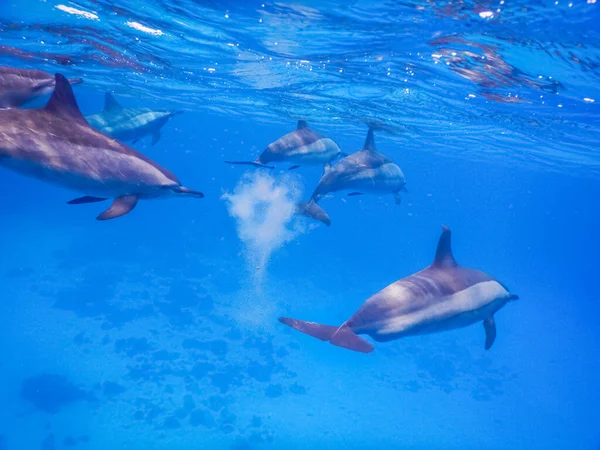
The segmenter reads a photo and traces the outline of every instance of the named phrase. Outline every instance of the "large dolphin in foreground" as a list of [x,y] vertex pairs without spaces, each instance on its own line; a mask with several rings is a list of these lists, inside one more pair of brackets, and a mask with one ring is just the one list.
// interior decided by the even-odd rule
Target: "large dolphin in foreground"
[[273,168],[269,163],[276,162],[290,162],[294,164],[289,169],[297,168],[301,165],[323,165],[327,171],[332,161],[343,154],[337,144],[331,139],[309,128],[305,120],[299,120],[295,130],[283,136],[267,146],[267,147],[257,159],[253,161],[224,161],[230,164],[242,164],[260,167]]
[[369,342],[359,337],[358,334],[367,334],[376,341],[383,342],[397,339],[407,336],[433,333],[467,326],[479,322],[483,322],[486,336],[485,343],[486,350],[492,346],[496,336],[494,314],[509,301],[519,299],[516,295],[509,293],[506,287],[486,273],[458,265],[453,255],[451,247],[451,231],[444,226],[437,248],[434,262],[424,270],[397,281],[369,298],[354,315],[340,326],[329,326],[287,318],[279,318],[280,322],[304,333],[335,345],[359,352],[370,353],[374,348]]
[[[21,69],[3,66],[0,66],[0,108],[6,108],[19,107],[28,102],[42,96],[49,94],[53,91],[55,84],[55,78],[52,74],[39,70]],[[77,84],[83,81],[80,77],[69,80],[71,84]]]
[[154,110],[147,108],[124,108],[115,100],[111,93],[107,92],[105,95],[105,104],[103,110],[99,113],[85,117],[91,126],[112,137],[124,141],[132,141],[135,143],[142,138],[148,135],[152,136],[151,145],[157,144],[161,136],[160,129],[174,116],[183,112],[179,111],[173,112],[165,110]]
[[363,149],[345,157],[324,173],[313,193],[309,202],[301,203],[297,206],[297,213],[302,214],[322,222],[329,226],[330,220],[328,215],[317,203],[325,194],[345,190],[351,190],[348,196],[361,195],[365,193],[372,193],[376,194],[389,193],[394,195],[397,204],[401,204],[400,191],[406,191],[406,183],[404,175],[400,167],[389,158],[376,151],[373,130],[370,126]]
[[111,206],[97,217],[98,220],[112,219],[128,213],[136,206],[138,200],[184,194],[199,197],[204,194],[183,187],[175,175],[140,153],[90,127],[78,108],[71,86],[64,76],[57,73],[55,89],[47,105],[39,109],[10,109],[0,110],[0,165],[24,174],[57,184],[64,187],[82,192],[86,196],[70,201],[71,204],[96,202],[111,198],[115,199]]

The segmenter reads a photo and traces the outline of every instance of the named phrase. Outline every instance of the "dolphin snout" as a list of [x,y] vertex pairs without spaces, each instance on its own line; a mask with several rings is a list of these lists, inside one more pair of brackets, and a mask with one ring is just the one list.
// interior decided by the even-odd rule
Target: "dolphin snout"
[[182,186],[178,186],[174,188],[173,187],[173,192],[180,194],[183,194],[192,196],[198,198],[203,198],[204,194],[202,192],[193,190]]

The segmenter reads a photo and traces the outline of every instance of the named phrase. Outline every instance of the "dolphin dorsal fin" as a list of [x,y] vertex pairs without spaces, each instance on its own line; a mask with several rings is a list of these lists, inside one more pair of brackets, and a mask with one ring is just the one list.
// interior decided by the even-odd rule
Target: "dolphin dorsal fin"
[[434,261],[432,265],[433,266],[442,268],[453,267],[458,265],[453,255],[451,245],[451,233],[450,229],[446,225],[442,225],[443,230],[439,240]]
[[301,129],[306,128],[308,127],[307,122],[306,120],[298,120],[297,127],[297,129]]
[[113,111],[123,109],[123,107],[118,103],[114,97],[110,92],[106,92],[105,94],[105,98],[104,111]]
[[374,140],[374,135],[373,128],[369,127],[368,133],[363,148],[363,150],[367,150],[376,151],[376,148]]
[[68,80],[61,74],[57,73],[55,76],[55,87],[50,99],[44,108],[45,110],[53,113],[56,115],[61,115],[67,117],[72,120],[80,122],[87,123],[78,106],[71,86]]

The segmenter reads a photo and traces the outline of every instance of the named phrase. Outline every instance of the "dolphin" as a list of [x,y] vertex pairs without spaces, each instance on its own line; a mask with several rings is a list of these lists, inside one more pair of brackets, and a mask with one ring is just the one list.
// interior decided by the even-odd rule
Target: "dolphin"
[[202,198],[202,193],[183,187],[175,175],[140,153],[89,126],[79,109],[68,80],[60,74],[55,75],[55,90],[46,106],[39,109],[10,109],[0,110],[0,166],[86,194],[67,203],[75,204],[96,202],[114,198],[112,205],[97,217],[98,221],[112,219],[126,214],[134,208],[139,200],[183,194]]
[[116,101],[111,93],[107,92],[105,95],[105,104],[103,110],[99,113],[85,117],[91,126],[112,137],[124,141],[131,141],[135,144],[139,140],[148,135],[152,136],[151,144],[155,145],[161,138],[160,129],[174,116],[182,113],[181,111],[153,110],[146,108],[124,108]]
[[325,170],[328,170],[332,161],[341,156],[342,152],[336,143],[331,139],[309,128],[305,120],[299,120],[296,129],[271,143],[267,147],[257,159],[253,161],[225,161],[225,163],[234,164],[252,165],[258,167],[275,168],[267,164],[274,162],[280,162],[287,161],[294,164],[289,169],[294,169],[299,167],[303,164],[310,165],[323,165]]
[[453,255],[451,247],[451,231],[444,225],[433,263],[423,270],[393,283],[369,298],[354,315],[340,326],[330,326],[288,318],[280,318],[279,321],[299,331],[337,346],[364,353],[370,353],[374,348],[372,344],[357,335],[365,334],[379,342],[391,341],[407,336],[427,334],[468,326],[477,322],[483,322],[486,336],[485,349],[491,348],[496,336],[494,314],[509,301],[518,299],[517,295],[511,294],[506,287],[491,276],[483,272],[458,265]]
[[[53,91],[55,84],[55,78],[52,74],[39,70],[21,69],[3,66],[0,66],[0,108],[10,108],[19,107],[30,101],[42,96],[49,94]],[[73,78],[68,81],[72,84],[77,84],[84,81],[80,78]]]
[[324,173],[317,185],[309,201],[297,204],[296,212],[321,221],[329,226],[330,220],[328,215],[317,203],[325,194],[345,190],[353,190],[347,195],[352,196],[361,195],[365,193],[390,193],[394,195],[396,204],[401,204],[400,191],[406,192],[406,183],[404,175],[400,167],[389,158],[382,154],[377,152],[375,146],[373,128],[369,127],[366,140],[362,149],[341,159],[329,170]]

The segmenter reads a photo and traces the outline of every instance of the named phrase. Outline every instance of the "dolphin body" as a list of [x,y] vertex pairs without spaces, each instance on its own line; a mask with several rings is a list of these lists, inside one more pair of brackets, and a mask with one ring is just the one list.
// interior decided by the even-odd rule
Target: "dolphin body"
[[299,167],[304,164],[309,165],[323,165],[326,171],[328,169],[332,161],[343,154],[337,144],[331,139],[309,128],[305,120],[299,120],[295,130],[283,136],[267,146],[267,147],[257,159],[253,161],[224,161],[229,164],[235,164],[252,165],[258,167],[275,168],[268,163],[287,161],[295,164],[288,169],[294,169]]
[[[19,107],[30,101],[51,93],[55,85],[55,78],[52,74],[39,70],[22,69],[0,66],[0,108],[10,108]],[[68,80],[72,84],[77,84],[83,81],[80,77]]]
[[443,225],[443,231],[438,244],[434,262],[423,270],[393,283],[369,298],[354,315],[340,326],[330,326],[281,317],[279,321],[299,331],[337,346],[364,353],[370,353],[374,348],[369,342],[359,337],[358,334],[367,334],[380,343],[408,336],[426,334],[464,327],[482,321],[486,332],[485,347],[487,351],[492,345],[496,336],[494,314],[509,301],[518,299],[518,296],[511,294],[502,284],[486,273],[458,265],[453,255],[451,247],[451,231]]
[[317,203],[325,194],[345,190],[352,190],[349,196],[361,195],[365,193],[379,194],[384,193],[390,193],[394,195],[396,204],[401,204],[400,191],[406,191],[406,183],[404,175],[400,167],[389,158],[376,151],[373,129],[369,128],[366,140],[362,150],[349,155],[340,160],[322,176],[309,201],[297,205],[296,212],[320,221],[329,226],[331,222],[327,213]]
[[172,112],[165,110],[153,110],[146,108],[125,108],[116,101],[111,93],[107,92],[105,95],[105,104],[103,110],[99,113],[85,117],[91,126],[112,137],[124,141],[131,141],[135,143],[142,138],[148,135],[152,136],[151,144],[155,145],[161,138],[160,130],[173,116],[183,113],[180,111]]
[[203,197],[202,193],[183,187],[175,175],[135,150],[105,135],[89,126],[79,109],[68,80],[60,74],[55,74],[55,90],[46,106],[39,109],[12,109],[0,110],[0,166],[87,194],[68,203],[75,204],[97,202],[111,198],[115,199],[111,206],[97,217],[98,221],[112,219],[126,214],[134,208],[139,200],[181,194]]

